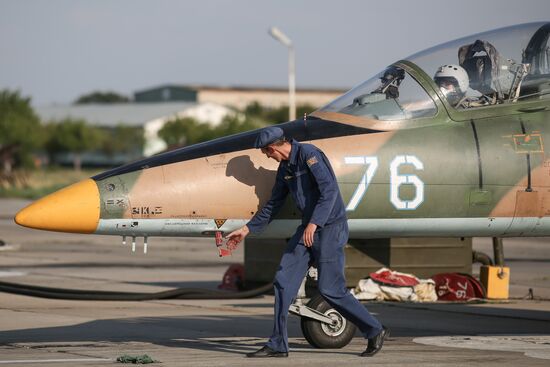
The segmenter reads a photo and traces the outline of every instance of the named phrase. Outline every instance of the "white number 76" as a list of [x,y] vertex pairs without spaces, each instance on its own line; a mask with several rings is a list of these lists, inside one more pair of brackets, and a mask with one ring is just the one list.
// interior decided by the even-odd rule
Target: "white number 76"
[[[415,210],[424,200],[424,183],[418,176],[410,174],[399,174],[398,170],[401,165],[412,165],[418,170],[424,170],[423,164],[417,157],[410,155],[397,155],[390,164],[390,200],[394,207],[399,210]],[[353,156],[344,158],[346,164],[361,165],[367,165],[367,168],[359,183],[346,208],[346,211],[354,211],[365,194],[372,179],[378,167],[378,158],[375,156]],[[399,187],[406,184],[415,186],[415,197],[410,200],[402,200],[399,196]]]

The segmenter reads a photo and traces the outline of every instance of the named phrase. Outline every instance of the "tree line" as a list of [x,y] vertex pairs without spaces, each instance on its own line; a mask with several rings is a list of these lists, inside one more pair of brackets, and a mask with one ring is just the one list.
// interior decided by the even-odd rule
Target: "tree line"
[[21,96],[18,91],[2,90],[0,94],[0,146],[1,178],[8,179],[16,167],[32,167],[36,165],[36,157],[40,155],[50,157],[49,161],[53,161],[53,157],[59,153],[74,153],[74,169],[80,169],[80,155],[85,152],[97,150],[110,155],[120,152],[124,152],[137,146],[143,146],[144,141],[142,129],[120,125],[113,129],[109,129],[93,126],[81,119],[68,118],[57,121],[50,121],[42,123],[32,108],[30,98]]
[[[119,125],[113,128],[107,128],[94,126],[81,119],[68,118],[57,121],[41,121],[31,106],[31,98],[20,95],[20,91],[0,90],[0,183],[10,178],[15,168],[36,166],[36,156],[49,157],[48,161],[53,163],[56,153],[72,153],[74,169],[81,169],[81,155],[86,152],[98,152],[111,156],[143,149],[145,142],[142,127]],[[258,128],[271,124],[287,121],[288,107],[283,107],[272,109],[266,108],[257,103],[252,103],[243,110],[227,116],[216,126],[189,118],[173,118],[166,123],[157,134],[165,141],[169,149],[206,141],[220,137]],[[298,117],[314,110],[312,106],[299,106],[297,113]]]
[[[169,148],[194,144],[214,139],[220,137],[264,127],[271,124],[275,124],[288,121],[288,106],[283,106],[276,108],[267,108],[256,102],[252,102],[242,111],[238,111],[234,114],[225,117],[219,125],[215,126],[203,123],[191,118],[175,118],[168,121],[161,129],[157,135],[166,142]],[[313,111],[314,107],[307,105],[297,106],[297,116],[302,116]]]

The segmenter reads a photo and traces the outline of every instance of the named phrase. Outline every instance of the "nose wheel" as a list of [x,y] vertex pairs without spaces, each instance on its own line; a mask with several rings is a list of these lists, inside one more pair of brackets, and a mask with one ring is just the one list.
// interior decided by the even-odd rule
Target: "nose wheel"
[[327,316],[331,318],[334,322],[334,324],[321,323],[321,327],[324,333],[329,336],[334,337],[341,335],[345,331],[347,320],[339,313],[332,309],[324,313]]
[[325,301],[321,295],[316,295],[308,302],[306,306],[296,306],[306,308],[298,311],[291,308],[291,312],[301,315],[301,327],[304,337],[313,347],[327,349],[341,348],[349,344],[356,332],[356,327]]

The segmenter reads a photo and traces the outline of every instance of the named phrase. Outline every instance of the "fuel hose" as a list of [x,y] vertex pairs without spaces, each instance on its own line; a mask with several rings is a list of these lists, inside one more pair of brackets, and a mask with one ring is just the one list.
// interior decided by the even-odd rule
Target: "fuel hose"
[[150,293],[128,292],[106,291],[73,289],[46,287],[14,283],[0,281],[0,292],[44,298],[70,300],[118,301],[141,301],[171,299],[243,299],[256,297],[270,292],[273,288],[273,284],[269,283],[254,289],[235,292],[205,289],[199,288],[179,288],[163,291]]

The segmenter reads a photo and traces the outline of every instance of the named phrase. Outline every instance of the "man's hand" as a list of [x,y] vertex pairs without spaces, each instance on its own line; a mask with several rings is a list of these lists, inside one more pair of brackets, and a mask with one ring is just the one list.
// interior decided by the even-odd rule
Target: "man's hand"
[[227,235],[225,238],[234,241],[236,245],[237,244],[241,242],[249,233],[250,232],[247,226],[246,225],[236,230]]
[[303,234],[303,240],[304,244],[306,247],[310,247],[313,245],[314,235],[315,232],[317,228],[317,225],[313,223],[309,223],[306,227]]

